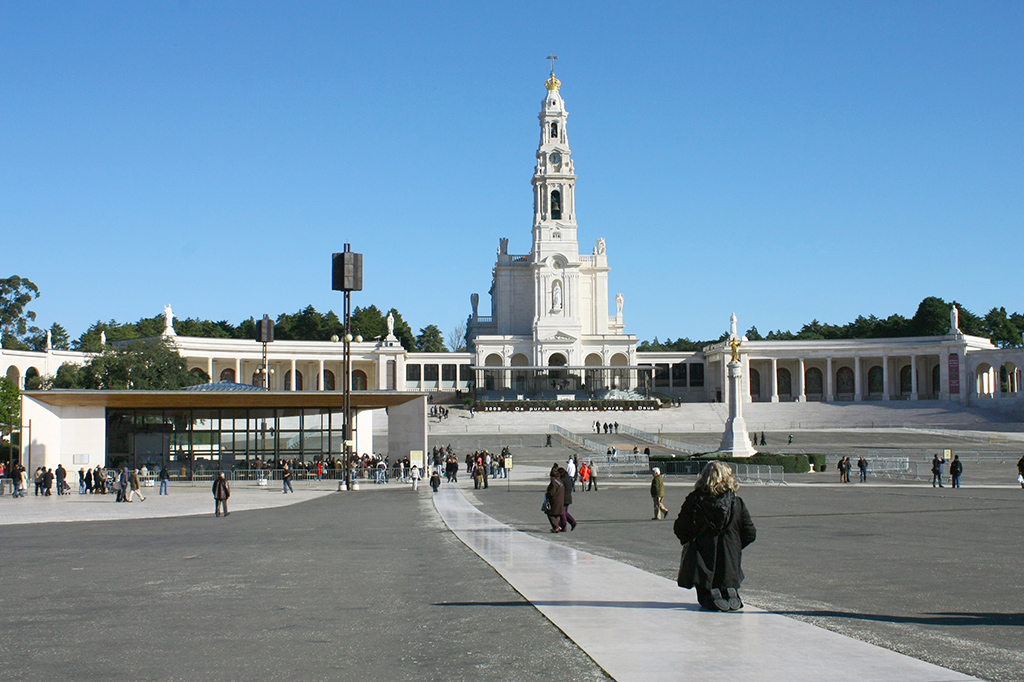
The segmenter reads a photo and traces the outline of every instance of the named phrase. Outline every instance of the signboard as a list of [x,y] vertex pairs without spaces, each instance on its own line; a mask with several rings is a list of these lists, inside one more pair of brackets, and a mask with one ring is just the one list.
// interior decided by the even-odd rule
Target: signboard
[[950,395],[959,395],[960,391],[959,362],[959,357],[956,353],[948,355],[948,375],[949,391]]
[[506,455],[504,462],[505,462],[505,468],[509,470],[513,469],[513,459],[511,455]]
[[424,451],[420,450],[410,450],[409,459],[410,467],[417,466],[420,468],[421,472],[425,470]]

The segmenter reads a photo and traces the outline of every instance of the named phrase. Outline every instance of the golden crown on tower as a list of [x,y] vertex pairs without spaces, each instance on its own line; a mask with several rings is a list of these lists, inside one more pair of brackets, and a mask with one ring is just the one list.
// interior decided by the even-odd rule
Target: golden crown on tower
[[559,90],[560,86],[560,80],[555,77],[553,73],[552,74],[545,84],[548,91]]

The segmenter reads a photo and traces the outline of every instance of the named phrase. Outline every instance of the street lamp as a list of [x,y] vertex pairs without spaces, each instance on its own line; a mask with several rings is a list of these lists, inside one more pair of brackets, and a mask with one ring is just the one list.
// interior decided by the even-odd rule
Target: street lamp
[[332,290],[343,291],[344,297],[343,320],[344,318],[343,351],[343,458],[346,489],[351,491],[353,487],[350,463],[352,451],[351,376],[351,344],[354,338],[351,332],[351,314],[350,297],[351,291],[362,291],[362,255],[351,251],[350,244],[345,243],[343,253],[334,253],[332,259]]

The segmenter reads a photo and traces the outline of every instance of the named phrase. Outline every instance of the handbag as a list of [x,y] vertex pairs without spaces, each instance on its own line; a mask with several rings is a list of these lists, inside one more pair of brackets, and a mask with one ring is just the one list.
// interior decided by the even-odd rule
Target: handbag
[[546,514],[549,514],[551,510],[551,502],[548,496],[545,494],[542,502],[541,511]]

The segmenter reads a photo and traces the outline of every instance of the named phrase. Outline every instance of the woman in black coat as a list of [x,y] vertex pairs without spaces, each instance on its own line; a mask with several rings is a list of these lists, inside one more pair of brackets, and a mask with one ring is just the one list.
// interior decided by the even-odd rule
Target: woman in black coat
[[731,469],[722,462],[714,461],[707,464],[700,475],[693,491],[688,495],[674,524],[674,531],[684,548],[677,582],[680,587],[696,588],[698,602],[709,610],[728,611],[743,608],[738,591],[744,577],[741,566],[741,550],[756,539],[756,530],[742,499],[735,494],[738,488]]

